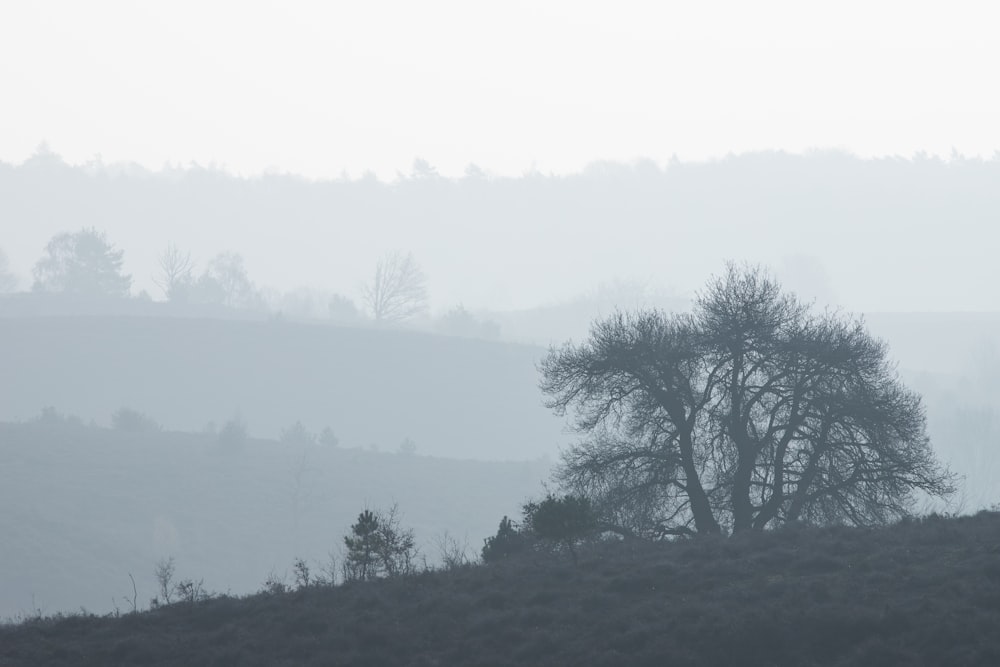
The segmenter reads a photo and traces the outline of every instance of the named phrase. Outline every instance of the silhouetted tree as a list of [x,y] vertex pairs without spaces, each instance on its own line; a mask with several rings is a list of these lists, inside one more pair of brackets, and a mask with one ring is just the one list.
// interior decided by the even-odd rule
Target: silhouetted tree
[[419,157],[414,159],[411,171],[411,179],[434,179],[441,178],[436,168],[425,159]]
[[169,301],[183,301],[188,299],[194,281],[193,274],[194,266],[189,253],[182,252],[175,244],[169,243],[166,249],[158,258],[160,273],[158,277],[154,278],[154,281],[161,289]]
[[208,267],[195,286],[201,299],[205,301],[236,309],[250,309],[262,307],[262,299],[255,285],[250,279],[244,264],[243,257],[237,253],[227,252],[216,255],[209,263]]
[[345,580],[369,580],[381,576],[393,576],[411,573],[414,569],[417,553],[414,532],[410,529],[403,529],[400,525],[398,506],[394,505],[388,512],[365,510],[359,514],[358,520],[351,527],[351,533],[344,537],[346,552],[343,564],[343,572]]
[[104,233],[92,228],[73,233],[65,232],[56,235],[46,244],[44,256],[35,264],[33,291],[61,292],[92,296],[128,297],[132,280],[131,276],[122,273],[123,251],[115,249]]
[[351,533],[343,538],[347,550],[344,562],[345,578],[349,580],[368,580],[376,577],[376,569],[379,534],[378,535],[379,522],[374,512],[367,509],[360,513],[357,520],[351,527]]
[[752,530],[795,519],[870,525],[906,515],[917,492],[945,496],[953,490],[953,477],[937,463],[929,446],[921,398],[903,385],[887,359],[887,346],[869,335],[862,322],[833,313],[813,314],[760,269],[729,265],[724,275],[710,282],[691,315],[668,315],[656,310],[614,315],[593,325],[589,342],[551,350],[541,365],[543,391],[550,396],[548,405],[560,413],[573,410],[577,430],[590,436],[565,454],[558,477],[569,488],[593,499],[608,520],[638,510],[622,527],[653,535]]
[[411,254],[389,253],[378,260],[372,282],[365,286],[363,293],[364,301],[376,322],[383,323],[393,323],[407,320],[426,311],[427,307],[426,278]]

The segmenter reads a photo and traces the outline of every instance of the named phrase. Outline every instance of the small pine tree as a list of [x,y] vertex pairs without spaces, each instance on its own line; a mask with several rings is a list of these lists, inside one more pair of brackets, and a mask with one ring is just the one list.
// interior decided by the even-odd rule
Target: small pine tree
[[388,577],[413,573],[418,552],[414,532],[410,529],[403,529],[400,525],[398,506],[394,505],[388,512],[365,510],[360,514],[357,521],[351,528],[351,534],[344,537],[345,544],[347,551],[343,565],[345,580],[369,580],[381,575]]
[[375,577],[377,566],[376,558],[380,549],[379,520],[375,513],[366,509],[359,514],[357,522],[351,526],[351,533],[343,538],[347,551],[344,564],[345,574],[350,580],[368,580]]

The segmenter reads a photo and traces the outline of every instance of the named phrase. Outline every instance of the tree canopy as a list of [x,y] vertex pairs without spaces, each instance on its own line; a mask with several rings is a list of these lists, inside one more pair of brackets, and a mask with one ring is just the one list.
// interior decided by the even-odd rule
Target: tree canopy
[[904,386],[888,358],[887,345],[869,335],[862,320],[832,312],[817,313],[786,292],[761,268],[730,266],[698,296],[691,314],[670,314],[654,310],[615,314],[594,324],[588,342],[552,349],[541,364],[542,388],[552,409],[573,415],[575,428],[587,437],[565,453],[557,477],[569,490],[592,499],[606,523],[623,533],[655,536],[759,529],[794,520],[872,525],[907,514],[919,492],[943,497],[953,491],[953,477],[935,461],[926,432],[925,413],[919,396]]
[[66,292],[89,296],[127,297],[132,283],[132,276],[122,273],[123,251],[115,249],[104,233],[92,228],[75,232],[63,232],[55,235],[46,245],[44,255],[35,265],[33,290],[48,292]]

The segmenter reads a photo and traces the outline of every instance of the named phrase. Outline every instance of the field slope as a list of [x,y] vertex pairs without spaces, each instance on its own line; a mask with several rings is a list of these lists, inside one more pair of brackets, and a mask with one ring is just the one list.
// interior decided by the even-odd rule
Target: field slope
[[311,587],[285,594],[216,599],[192,605],[185,603],[116,619],[87,616],[37,620],[0,629],[0,665],[150,664],[155,665],[756,665],[996,665],[1000,657],[1000,515],[984,512],[959,519],[929,518],[875,530],[787,528],[774,533],[656,545],[605,545],[586,551],[577,567],[561,556],[535,556],[509,562],[329,588]]
[[282,321],[248,321],[158,317],[82,316],[0,318],[0,421],[29,420],[47,406],[105,425],[123,405],[141,411],[172,430],[199,431],[212,421],[218,425],[240,412],[252,436],[273,437],[299,419],[313,432],[329,425],[346,447],[375,445],[384,450],[395,450],[406,437],[416,442],[420,454],[484,460],[522,460],[554,455],[564,438],[562,421],[543,406],[535,363],[544,353],[543,348],[402,331],[343,327]]
[[136,579],[140,604],[145,605],[155,593],[154,564],[162,558],[175,557],[178,578],[204,579],[206,588],[240,594],[256,591],[272,571],[278,578],[289,574],[294,558],[303,558],[316,570],[329,562],[329,552],[337,553],[350,526],[364,506],[386,509],[397,502],[404,526],[411,528],[430,563],[439,559],[435,541],[446,531],[475,550],[504,514],[517,513],[519,503],[539,493],[549,473],[545,462],[487,462],[317,445],[299,445],[252,438],[238,447],[222,447],[216,435],[169,432],[133,433],[75,424],[0,423],[0,614],[0,619],[40,609],[47,613],[85,608],[101,614],[123,604],[122,595],[133,596],[129,573]]

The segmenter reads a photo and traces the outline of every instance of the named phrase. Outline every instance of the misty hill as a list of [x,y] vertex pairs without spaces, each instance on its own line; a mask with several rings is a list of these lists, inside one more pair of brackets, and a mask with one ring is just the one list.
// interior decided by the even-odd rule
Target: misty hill
[[204,579],[206,589],[243,594],[257,590],[271,573],[285,579],[295,558],[304,558],[317,574],[340,550],[342,539],[363,508],[386,509],[397,502],[404,526],[413,528],[420,548],[430,564],[441,559],[435,543],[447,532],[473,555],[504,514],[518,515],[520,503],[539,494],[549,466],[541,462],[475,462],[311,444],[254,439],[234,444],[214,435],[157,431],[138,433],[87,426],[49,416],[48,421],[0,426],[0,619],[41,609],[48,613],[86,608],[102,613],[123,604],[122,595],[132,595],[129,573],[136,578],[140,603],[146,605],[155,594],[154,563],[174,556],[178,578]]
[[28,420],[47,406],[105,425],[121,406],[143,412],[171,430],[201,431],[212,422],[217,427],[240,412],[251,435],[273,437],[299,420],[314,433],[329,425],[345,447],[370,446],[393,452],[408,437],[421,453],[458,458],[522,460],[554,455],[564,438],[562,421],[543,407],[535,364],[544,351],[540,348],[410,332],[300,324],[283,321],[235,321],[177,318],[105,317],[0,318],[0,420]]
[[376,258],[389,249],[412,250],[427,273],[432,300],[439,309],[463,302],[468,309],[521,309],[565,300],[602,283],[637,279],[688,297],[729,259],[768,263],[784,284],[806,297],[860,311],[912,311],[999,310],[1000,301],[992,287],[1000,279],[991,244],[981,242],[1000,214],[1000,160],[928,157],[863,159],[839,152],[815,152],[802,155],[767,152],[737,155],[709,162],[596,163],[580,173],[558,176],[532,172],[516,178],[491,178],[480,169],[461,179],[447,179],[419,169],[390,183],[370,178],[313,181],[279,173],[243,178],[196,165],[153,172],[127,165],[69,166],[52,153],[40,153],[21,165],[0,164],[0,220],[4,226],[3,247],[24,287],[46,241],[57,232],[95,225],[125,252],[125,270],[136,278],[136,287],[160,296],[151,279],[157,269],[156,259],[170,241],[191,252],[200,266],[217,253],[229,250],[243,254],[249,274],[259,284],[282,290],[303,286],[331,290],[357,299],[359,285],[370,278]]
[[[240,412],[251,435],[273,438],[299,420],[314,434],[329,426],[345,447],[370,447],[394,452],[406,438],[416,444],[418,454],[487,460],[555,458],[559,446],[572,440],[564,422],[543,407],[535,364],[546,351],[540,347],[435,335],[420,332],[298,323],[280,319],[211,320],[194,317],[149,317],[106,314],[100,316],[0,317],[0,420],[32,420],[46,406],[107,426],[114,412],[125,406],[146,414],[169,429],[195,431],[217,429]],[[963,496],[966,510],[1000,502],[995,482],[1000,467],[1000,315],[993,313],[880,313],[866,318],[873,334],[886,338],[905,382],[925,397],[930,438],[941,458],[966,478]],[[614,308],[613,300],[512,313],[502,326],[537,332],[553,331],[550,341],[585,340],[591,319]],[[130,300],[122,313],[164,315],[168,304]],[[35,298],[7,297],[31,305]],[[684,303],[666,306],[685,311]]]
[[185,603],[116,619],[82,615],[38,620],[0,629],[0,662],[10,665],[142,664],[173,665],[239,664],[244,665],[610,665],[880,666],[996,665],[1000,660],[1000,515],[985,512],[960,519],[929,518],[873,530],[841,528],[811,529],[794,526],[762,534],[658,544],[607,544],[584,552],[576,568],[566,556],[533,556],[504,563],[335,587],[311,587],[284,594],[215,599],[194,604]]

